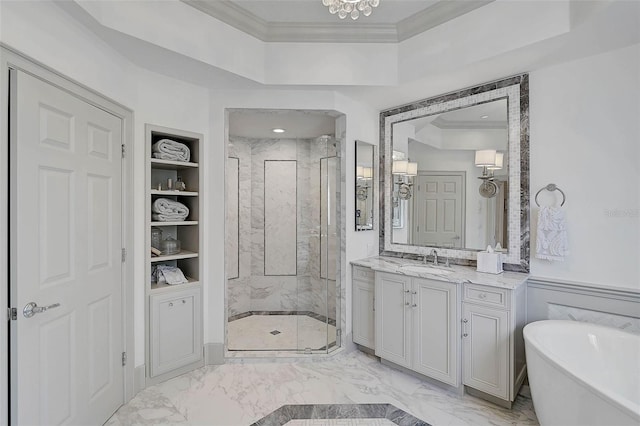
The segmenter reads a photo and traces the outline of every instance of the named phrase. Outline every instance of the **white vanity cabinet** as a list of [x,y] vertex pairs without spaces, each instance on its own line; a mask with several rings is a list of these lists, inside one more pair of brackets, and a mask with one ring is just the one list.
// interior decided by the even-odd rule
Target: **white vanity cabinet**
[[369,268],[353,266],[352,271],[352,286],[353,290],[352,294],[353,320],[353,342],[370,349],[375,350],[375,295],[375,289],[374,272]]
[[463,383],[467,388],[475,389],[498,398],[505,402],[493,401],[509,406],[516,396],[525,376],[524,344],[522,336],[522,329],[525,323],[526,296],[525,285],[513,290],[497,288],[469,283],[464,283],[463,287],[462,320],[463,362]]
[[201,307],[200,287],[195,287],[186,290],[150,295],[150,318],[152,334],[151,339],[151,367],[150,376],[154,377],[189,365],[200,360],[202,356],[202,338],[200,305]]
[[376,355],[382,358],[453,386],[458,386],[458,346],[459,337],[458,286],[453,283],[386,273],[376,273],[375,301],[376,307]]

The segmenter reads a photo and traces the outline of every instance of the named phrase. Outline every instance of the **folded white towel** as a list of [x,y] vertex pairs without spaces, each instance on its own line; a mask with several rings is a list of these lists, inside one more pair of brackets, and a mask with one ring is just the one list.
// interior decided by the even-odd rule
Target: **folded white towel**
[[567,232],[567,223],[565,213],[560,207],[542,206],[538,213],[538,227],[536,243],[536,258],[548,260],[564,261],[565,256],[569,254]]
[[165,283],[170,285],[174,285],[178,284],[187,283],[188,281],[181,270],[179,268],[167,265],[156,265],[154,272],[156,282],[161,283]]
[[165,198],[158,198],[153,202],[152,207],[152,212],[157,214],[172,215],[183,215],[186,217],[189,213],[189,208],[180,202]]
[[162,139],[152,145],[152,150],[154,157],[168,160],[185,161],[190,161],[190,149],[185,144],[168,139]]
[[176,214],[172,215],[166,214],[154,214],[156,213],[152,214],[152,219],[153,221],[164,222],[178,222],[185,221],[187,215],[180,215]]

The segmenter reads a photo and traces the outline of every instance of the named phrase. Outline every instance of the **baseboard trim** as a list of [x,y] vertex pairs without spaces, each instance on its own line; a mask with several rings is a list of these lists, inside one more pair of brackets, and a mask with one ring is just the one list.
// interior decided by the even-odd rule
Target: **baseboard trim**
[[145,364],[143,364],[134,368],[134,395],[143,390],[146,386],[146,377]]
[[225,363],[224,350],[224,343],[209,343],[205,345],[205,365],[221,365]]

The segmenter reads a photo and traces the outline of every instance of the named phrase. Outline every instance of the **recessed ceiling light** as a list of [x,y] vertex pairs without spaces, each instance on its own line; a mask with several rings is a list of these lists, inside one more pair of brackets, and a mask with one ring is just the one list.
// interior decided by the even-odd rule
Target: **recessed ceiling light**
[[285,131],[285,129],[279,128],[275,128],[271,130],[275,133],[284,133]]
[[484,115],[479,118],[484,119],[486,119],[490,117],[488,115]]

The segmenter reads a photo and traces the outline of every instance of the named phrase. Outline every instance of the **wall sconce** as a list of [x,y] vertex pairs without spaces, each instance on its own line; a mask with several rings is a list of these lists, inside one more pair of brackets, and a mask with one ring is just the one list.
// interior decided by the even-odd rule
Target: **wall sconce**
[[488,167],[492,167],[496,165],[496,150],[480,150],[475,152],[475,166],[479,167],[483,167],[482,175],[479,179],[489,179]]
[[504,153],[496,152],[495,159],[495,165],[491,166],[487,166],[487,170],[489,170],[489,173],[490,177],[493,177],[493,172],[496,170],[501,170],[503,167],[504,157]]
[[392,170],[392,174],[397,175],[406,175],[408,166],[408,160],[395,160],[393,161]]
[[366,180],[372,180],[373,174],[373,168],[371,167],[364,167],[363,170],[363,179]]
[[418,172],[418,163],[416,162],[409,162],[407,165],[407,169],[406,176],[417,176]]
[[479,188],[480,195],[485,198],[492,198],[498,193],[498,187],[494,181],[494,170],[499,170],[503,168],[504,157],[504,153],[500,153],[493,150],[481,150],[475,152],[475,165],[478,167],[483,167],[483,174],[478,178],[483,180],[483,181]]

